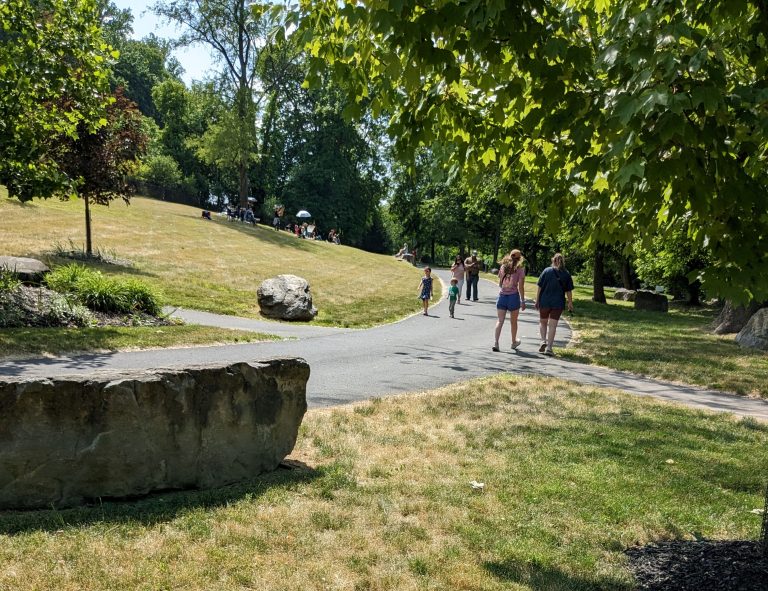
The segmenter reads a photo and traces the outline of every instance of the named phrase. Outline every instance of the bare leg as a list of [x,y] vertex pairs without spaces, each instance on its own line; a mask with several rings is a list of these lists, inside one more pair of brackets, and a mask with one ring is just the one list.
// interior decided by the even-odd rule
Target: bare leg
[[518,318],[520,310],[518,309],[510,312],[512,342],[513,346],[517,342],[518,322]]
[[547,338],[547,327],[548,321],[545,317],[545,319],[540,319],[539,327],[541,340],[542,343],[546,342]]
[[558,319],[552,319],[550,318],[548,322],[547,345],[548,348],[551,349],[554,341],[556,329],[558,324]]
[[495,347],[498,348],[499,346],[499,340],[501,332],[505,319],[506,314],[506,310],[502,309],[497,309],[497,315],[498,319],[495,328]]
[[429,301],[428,299],[423,299],[422,302],[423,300],[424,315],[428,315],[428,311]]

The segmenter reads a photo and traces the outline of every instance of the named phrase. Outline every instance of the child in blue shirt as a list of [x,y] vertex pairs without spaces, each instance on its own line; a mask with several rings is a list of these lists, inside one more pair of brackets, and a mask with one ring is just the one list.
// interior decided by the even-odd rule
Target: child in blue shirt
[[420,284],[420,298],[423,303],[423,315],[428,316],[429,301],[432,299],[433,293],[433,279],[431,276],[431,268],[427,267],[424,270],[424,277],[422,277]]

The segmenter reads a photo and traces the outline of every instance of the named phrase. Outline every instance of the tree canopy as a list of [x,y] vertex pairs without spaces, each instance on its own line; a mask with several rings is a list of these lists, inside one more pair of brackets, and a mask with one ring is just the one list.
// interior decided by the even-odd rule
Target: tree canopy
[[374,114],[389,114],[389,130],[401,154],[412,154],[419,146],[441,144],[453,168],[471,176],[495,168],[504,182],[498,199],[511,202],[528,186],[537,197],[532,203],[552,228],[577,213],[589,223],[589,241],[630,243],[637,237],[676,232],[684,223],[689,241],[711,250],[712,263],[697,273],[710,291],[741,300],[768,296],[768,174],[766,170],[768,115],[767,4],[760,0],[568,0],[490,0],[482,3],[457,0],[373,0],[366,2],[306,1],[298,22],[318,78],[328,67],[349,91],[351,116],[369,104]]
[[105,108],[107,101],[108,65],[116,56],[104,40],[99,25],[96,5],[93,0],[6,0],[0,4],[0,145],[2,152],[0,163],[0,183],[7,186],[10,194],[25,200],[72,189],[73,179],[65,175],[57,163],[53,143],[63,136],[74,138],[82,125],[92,131],[106,123]]

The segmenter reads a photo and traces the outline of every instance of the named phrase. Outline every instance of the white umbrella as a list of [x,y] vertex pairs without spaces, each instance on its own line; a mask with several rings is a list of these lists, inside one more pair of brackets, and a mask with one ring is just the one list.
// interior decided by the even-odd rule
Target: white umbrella
[[300,210],[296,215],[297,218],[311,218],[312,216],[308,211],[304,210]]

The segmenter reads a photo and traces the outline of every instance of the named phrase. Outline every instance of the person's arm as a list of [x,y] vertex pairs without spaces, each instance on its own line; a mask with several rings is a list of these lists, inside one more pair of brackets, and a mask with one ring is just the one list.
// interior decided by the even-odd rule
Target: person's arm
[[567,307],[570,312],[573,312],[573,310],[572,291],[568,291],[566,292],[567,302]]
[[541,286],[537,284],[537,291],[535,303],[535,309],[538,310],[540,306],[540,302]]
[[518,289],[520,297],[521,305],[521,311],[524,311],[526,309],[525,300],[525,275],[524,271],[522,271],[519,278]]

